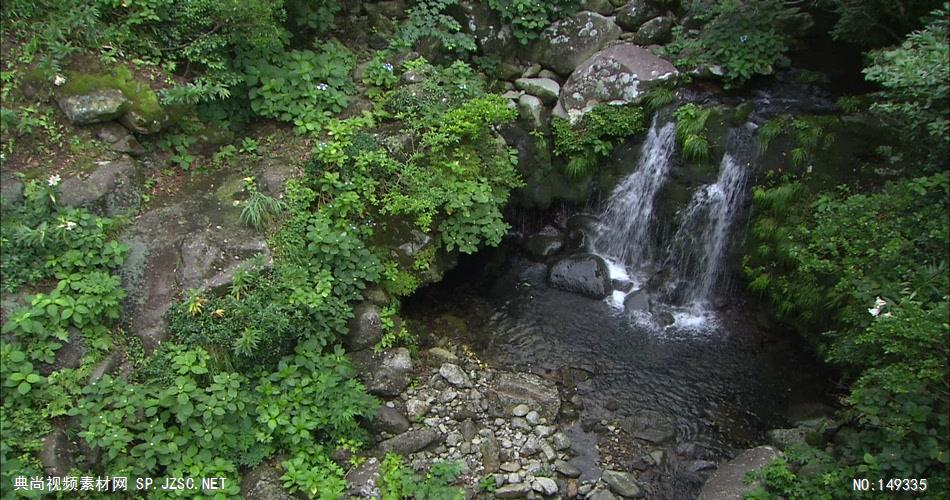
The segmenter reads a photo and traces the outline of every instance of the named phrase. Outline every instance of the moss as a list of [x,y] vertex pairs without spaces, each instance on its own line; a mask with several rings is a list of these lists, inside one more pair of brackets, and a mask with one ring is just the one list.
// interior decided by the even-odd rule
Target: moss
[[128,68],[120,66],[107,73],[95,73],[67,72],[67,82],[63,85],[61,92],[66,95],[80,95],[103,89],[119,89],[130,102],[129,110],[135,112],[149,121],[162,121],[164,111],[155,92],[146,84],[135,79]]

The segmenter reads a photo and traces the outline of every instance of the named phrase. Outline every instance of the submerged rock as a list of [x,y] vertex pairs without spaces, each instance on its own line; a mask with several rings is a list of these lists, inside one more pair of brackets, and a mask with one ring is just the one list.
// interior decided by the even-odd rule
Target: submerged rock
[[704,485],[697,500],[740,500],[748,493],[758,486],[760,482],[746,483],[745,478],[747,473],[761,469],[773,460],[781,456],[781,452],[770,446],[761,446],[741,452],[737,457],[718,468]]
[[606,45],[620,36],[621,30],[611,19],[598,14],[586,11],[582,11],[572,16],[555,22],[543,31],[534,49],[535,60],[559,74],[568,75],[586,59]]
[[120,117],[125,111],[129,101],[119,89],[100,89],[81,95],[66,96],[59,99],[58,104],[71,123],[78,125],[86,125],[110,121]]
[[575,119],[590,110],[597,104],[622,104],[634,102],[646,91],[677,74],[676,68],[669,62],[634,44],[620,44],[611,46],[594,54],[580,65],[570,76],[563,86],[559,103],[571,118]]
[[511,415],[515,407],[521,404],[537,409],[541,415],[551,421],[555,419],[560,408],[560,400],[557,388],[553,383],[536,375],[525,373],[500,372],[491,383],[486,395],[496,404],[501,415]]
[[562,258],[552,265],[548,274],[548,283],[555,288],[584,295],[596,299],[602,299],[608,295],[612,289],[608,266],[602,258],[593,254],[579,254]]
[[624,307],[626,312],[650,312],[650,301],[649,296],[644,290],[638,290],[629,294],[624,300]]

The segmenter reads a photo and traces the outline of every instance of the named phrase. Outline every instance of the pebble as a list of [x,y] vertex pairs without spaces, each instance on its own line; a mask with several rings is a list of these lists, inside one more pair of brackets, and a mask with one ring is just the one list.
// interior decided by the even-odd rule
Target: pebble
[[450,432],[446,438],[446,444],[451,447],[458,445],[462,439],[462,435],[456,432]]
[[506,448],[507,449],[512,447],[513,445],[512,441],[508,439],[502,439],[501,444],[502,448]]
[[521,469],[521,465],[515,462],[506,462],[500,465],[500,469],[506,472],[516,472]]
[[559,473],[569,478],[576,478],[580,476],[581,472],[578,468],[567,462],[563,460],[556,460],[554,463],[554,469]]
[[557,484],[553,479],[544,477],[538,477],[532,483],[532,488],[533,490],[546,496],[552,496],[558,494],[558,488]]
[[498,427],[504,426],[506,422],[505,419],[501,418],[496,418],[494,421],[495,426],[500,426]]
[[545,459],[549,462],[554,460],[557,458],[557,454],[551,446],[551,445],[544,441],[542,441],[540,445],[540,449]]
[[441,419],[438,417],[430,417],[423,420],[425,425],[430,427],[434,427],[438,426],[441,422]]
[[420,418],[427,414],[429,410],[429,405],[423,401],[416,399],[410,399],[406,404],[407,413],[409,417],[415,419]]
[[536,411],[531,411],[524,416],[527,422],[533,425],[536,425],[540,423],[540,414]]
[[552,443],[555,449],[559,451],[563,451],[569,449],[571,445],[570,439],[562,432],[557,432],[552,435]]
[[534,430],[537,435],[541,437],[546,437],[551,435],[555,432],[555,428],[551,426],[547,426],[539,425]]
[[507,475],[507,482],[510,484],[514,484],[521,483],[522,479],[520,475],[517,473],[513,472]]
[[519,429],[527,431],[531,431],[532,427],[525,418],[516,417],[511,420],[511,426],[516,429]]
[[519,417],[524,417],[529,413],[530,409],[526,404],[519,404],[513,408],[512,412],[514,416]]

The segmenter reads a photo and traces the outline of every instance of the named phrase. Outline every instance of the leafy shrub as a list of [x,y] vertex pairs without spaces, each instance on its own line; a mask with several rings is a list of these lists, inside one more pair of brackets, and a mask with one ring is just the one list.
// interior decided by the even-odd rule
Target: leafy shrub
[[459,0],[417,0],[409,10],[407,18],[399,28],[397,33],[390,43],[390,48],[394,50],[403,50],[412,48],[417,42],[423,39],[429,39],[437,41],[441,47],[447,51],[461,54],[470,53],[476,50],[475,42],[471,35],[463,32],[460,23],[446,12],[451,8],[459,4]]
[[523,45],[535,40],[539,37],[541,32],[553,22],[571,14],[577,9],[577,3],[569,0],[554,0],[543,2],[528,0],[488,0],[487,3],[490,8],[499,14],[503,22],[511,24],[512,32],[516,40]]
[[706,22],[699,32],[689,31],[680,26],[674,28],[674,41],[664,48],[678,66],[690,68],[721,66],[726,88],[739,87],[756,75],[772,74],[775,66],[789,64],[785,54],[803,29],[804,19],[809,19],[797,7],[789,6],[778,0],[728,0],[714,3],[709,10],[695,17]]
[[645,132],[645,117],[641,107],[631,105],[625,106],[597,105],[574,124],[560,118],[552,119],[552,126],[555,142],[554,152],[560,156],[568,159],[567,170],[573,176],[578,177],[588,174],[597,164],[600,159],[608,155],[618,140],[630,136]]
[[674,114],[676,121],[676,135],[677,141],[682,149],[682,154],[685,159],[702,162],[709,160],[709,147],[706,128],[706,123],[711,115],[712,110],[690,103],[677,108]]
[[464,496],[461,488],[449,486],[461,472],[461,468],[458,464],[443,462],[434,464],[424,478],[417,476],[403,464],[400,456],[390,453],[385,456],[380,467],[380,486],[382,498],[388,500],[398,500],[406,498],[441,500],[459,500]]
[[297,131],[310,133],[318,131],[332,113],[338,113],[345,108],[355,88],[349,77],[355,60],[352,54],[343,46],[335,43],[325,43],[316,50],[296,50],[276,54],[268,60],[256,60],[247,67],[245,81],[250,88],[249,93],[252,109],[258,114],[294,124]]

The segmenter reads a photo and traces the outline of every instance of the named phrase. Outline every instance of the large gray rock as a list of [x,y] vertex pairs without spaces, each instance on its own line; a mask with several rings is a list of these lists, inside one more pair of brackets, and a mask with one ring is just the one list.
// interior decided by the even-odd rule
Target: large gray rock
[[441,436],[436,430],[430,429],[423,429],[419,430],[411,430],[379,443],[378,449],[384,453],[392,452],[405,456],[419,451],[440,440]]
[[457,387],[471,387],[471,382],[464,370],[457,365],[452,363],[444,363],[439,370],[440,375],[450,384]]
[[518,106],[519,116],[523,123],[529,128],[533,130],[538,130],[543,128],[545,123],[543,118],[544,108],[542,101],[534,95],[524,94],[518,100]]
[[602,258],[593,254],[578,254],[565,257],[552,264],[548,274],[548,282],[552,287],[598,299],[603,299],[612,291],[608,265]]
[[615,8],[609,0],[582,0],[581,7],[584,10],[595,12],[602,15],[608,16],[614,12]]
[[74,457],[77,452],[77,448],[75,444],[70,441],[63,430],[56,428],[48,435],[43,439],[40,457],[45,473],[49,476],[56,476],[60,477],[67,476],[69,472],[75,465],[75,461]]
[[4,208],[14,208],[20,206],[23,201],[23,191],[24,187],[22,182],[17,178],[5,171],[0,174],[0,202]]
[[347,498],[380,498],[380,490],[378,485],[379,477],[380,463],[378,459],[374,457],[370,457],[359,465],[348,471],[345,477],[347,484]]
[[575,119],[590,110],[597,104],[624,104],[636,101],[644,92],[677,74],[677,70],[672,64],[643,48],[633,44],[617,44],[598,52],[585,61],[572,73],[562,88],[559,102],[571,119]]
[[348,334],[343,340],[346,347],[350,350],[356,351],[373,347],[383,338],[382,323],[377,306],[369,302],[364,302],[357,305],[353,310],[354,316],[348,323]]
[[552,382],[533,374],[526,373],[500,372],[491,382],[486,395],[491,402],[495,404],[500,415],[508,416],[512,414],[514,408],[522,403],[535,410],[550,421],[555,419],[560,408],[560,399],[556,385]]
[[370,423],[370,427],[377,432],[386,432],[392,434],[399,434],[407,431],[410,427],[410,423],[406,417],[398,410],[385,405],[380,405],[375,416]]
[[661,44],[668,43],[672,38],[672,29],[674,25],[673,17],[661,16],[652,19],[643,24],[637,31],[633,41],[642,45]]
[[757,487],[759,483],[755,482],[748,484],[744,480],[748,473],[759,470],[773,460],[782,456],[780,451],[770,446],[761,446],[741,452],[737,457],[718,468],[704,485],[697,500],[741,500],[744,495]]
[[510,51],[513,41],[513,37],[510,26],[502,22],[496,12],[490,9],[486,2],[468,1],[462,1],[450,11],[454,18],[459,21],[463,31],[473,37],[480,52],[486,55],[504,55]]
[[650,312],[650,301],[649,296],[644,290],[638,290],[628,294],[624,300],[624,307],[627,312]]
[[144,116],[133,110],[129,110],[122,115],[119,120],[125,127],[134,132],[142,135],[153,134],[161,131],[167,120],[165,116],[158,118],[152,118]]
[[271,463],[264,463],[254,468],[245,475],[240,483],[241,495],[244,500],[268,499],[279,500],[291,500],[294,498],[283,488],[281,478],[282,473]]
[[544,30],[534,48],[535,59],[544,66],[562,75],[568,75],[585,60],[612,41],[618,39],[622,31],[612,20],[599,14],[586,11],[581,11],[573,16],[557,21]]
[[409,384],[409,377],[412,370],[412,363],[409,352],[406,348],[402,347],[388,350],[378,355],[367,352],[351,353],[351,358],[359,370],[358,378],[362,381],[370,393],[378,396],[389,397],[398,396]]
[[520,78],[514,81],[515,87],[537,97],[546,105],[553,105],[558,99],[560,92],[560,85],[552,79],[548,78]]
[[72,123],[78,125],[86,125],[114,120],[124,114],[129,102],[123,93],[116,89],[101,89],[82,95],[66,96],[58,99],[58,103],[61,109]]
[[495,498],[505,499],[516,498],[521,498],[525,497],[533,491],[531,485],[525,482],[509,484],[500,487],[495,490],[494,493]]
[[611,491],[623,497],[634,498],[642,496],[635,475],[631,473],[613,470],[605,470],[602,475],[602,479],[609,487]]
[[97,162],[98,166],[88,177],[71,177],[64,180],[60,187],[60,204],[70,207],[84,207],[97,214],[113,216],[133,210],[139,206],[141,198],[142,175],[135,160],[126,156],[117,160]]
[[622,28],[627,31],[636,31],[646,22],[650,19],[662,14],[653,4],[650,0],[631,0],[617,10],[616,15],[616,23]]

